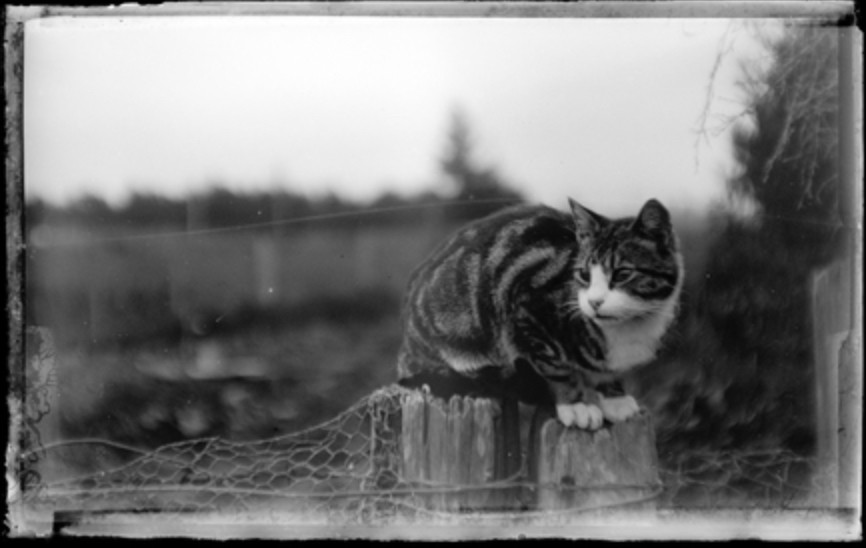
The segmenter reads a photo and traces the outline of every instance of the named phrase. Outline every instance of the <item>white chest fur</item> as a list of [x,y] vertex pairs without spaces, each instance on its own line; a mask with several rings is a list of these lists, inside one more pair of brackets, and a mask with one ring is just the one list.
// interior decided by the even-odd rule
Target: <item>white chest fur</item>
[[672,299],[657,313],[644,319],[601,327],[605,336],[608,348],[607,363],[607,368],[613,371],[624,371],[652,360],[655,356],[660,344],[661,339],[675,316],[677,304],[676,299]]

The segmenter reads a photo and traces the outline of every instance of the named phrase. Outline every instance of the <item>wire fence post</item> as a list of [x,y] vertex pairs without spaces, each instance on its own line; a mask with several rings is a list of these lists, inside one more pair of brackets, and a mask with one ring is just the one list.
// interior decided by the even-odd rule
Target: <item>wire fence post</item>
[[500,479],[501,470],[497,465],[497,455],[502,452],[502,435],[499,429],[500,406],[491,400],[454,396],[447,402],[420,391],[413,391],[404,397],[402,407],[402,448],[404,480],[426,494],[425,504],[428,509],[447,511],[485,510],[502,504],[496,488],[483,488]]
[[821,487],[815,492],[816,504],[830,508],[855,506],[860,482],[857,463],[860,451],[859,440],[862,418],[862,371],[854,360],[855,346],[859,346],[853,326],[853,308],[855,304],[851,261],[843,260],[814,274],[812,282],[812,308],[816,389],[816,414],[817,454],[816,485]]
[[402,445],[403,479],[423,493],[425,507],[432,510],[452,512],[471,511],[513,512],[524,510],[576,510],[605,506],[639,503],[646,509],[655,506],[654,497],[661,492],[655,437],[651,417],[645,412],[623,423],[618,423],[595,432],[565,427],[555,419],[546,420],[531,436],[525,449],[520,447],[519,418],[514,401],[498,401],[455,396],[446,401],[421,391],[414,391],[403,397]]
[[[515,478],[522,474],[525,448],[521,446],[519,405],[517,400],[512,397],[506,397],[501,400],[501,412],[498,416],[495,429],[496,435],[496,477],[500,479]],[[518,486],[507,488],[501,488],[495,493],[493,506],[500,511],[513,511],[521,509],[525,504],[525,493],[523,487]]]
[[644,507],[654,507],[653,495],[660,489],[655,437],[650,415],[645,412],[631,419],[593,432],[564,426],[555,419],[549,419],[540,428],[534,444],[536,470],[534,474],[538,483],[538,494],[536,504],[537,510],[560,510],[623,505],[639,500]]

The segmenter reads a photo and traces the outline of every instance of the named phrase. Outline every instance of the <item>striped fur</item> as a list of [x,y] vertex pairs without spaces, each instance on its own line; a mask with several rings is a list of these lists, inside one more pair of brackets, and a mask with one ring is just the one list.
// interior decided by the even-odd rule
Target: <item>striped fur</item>
[[[483,393],[485,383],[500,382],[515,388],[520,398],[534,402],[553,399],[562,422],[597,429],[602,417],[620,421],[638,410],[632,398],[625,396],[617,377],[623,371],[652,359],[663,335],[674,317],[683,277],[682,262],[666,209],[653,199],[644,206],[636,217],[614,220],[604,218],[571,201],[571,215],[545,206],[514,206],[468,225],[439,247],[411,276],[404,306],[404,337],[397,368],[403,383],[412,387],[434,378],[456,379]],[[543,386],[543,395],[527,393]]]

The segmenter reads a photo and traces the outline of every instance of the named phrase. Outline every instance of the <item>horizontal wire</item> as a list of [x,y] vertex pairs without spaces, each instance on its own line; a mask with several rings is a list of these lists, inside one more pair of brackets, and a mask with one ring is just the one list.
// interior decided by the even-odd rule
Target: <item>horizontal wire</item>
[[[95,246],[112,243],[130,242],[163,238],[178,238],[233,233],[278,226],[285,226],[309,222],[324,221],[416,210],[429,209],[437,207],[458,207],[495,204],[518,204],[520,200],[508,199],[488,199],[490,200],[461,201],[380,208],[315,215],[310,216],[212,228],[178,231],[158,232],[111,237],[90,238],[71,241],[36,244],[34,248],[43,250],[48,249]],[[828,227],[840,231],[853,231],[862,229],[862,221],[854,224],[797,218],[790,216],[763,214],[758,215],[757,220],[770,219],[788,223]]]
[[415,205],[386,207],[324,214],[287,219],[276,220],[214,228],[167,232],[160,232],[113,237],[84,239],[59,243],[41,244],[35,247],[42,249],[65,247],[77,247],[119,242],[164,238],[174,238],[236,232],[276,226],[282,226],[317,221],[323,221],[388,213],[445,207],[458,207],[494,204],[513,204],[520,203],[519,199],[504,199],[470,200],[431,203]]

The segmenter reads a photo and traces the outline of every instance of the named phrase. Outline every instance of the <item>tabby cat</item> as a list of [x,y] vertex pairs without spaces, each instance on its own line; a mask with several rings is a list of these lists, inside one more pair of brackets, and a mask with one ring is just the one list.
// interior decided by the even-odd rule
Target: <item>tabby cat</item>
[[426,385],[436,395],[461,392],[498,397],[509,393],[530,404],[553,403],[562,424],[597,430],[605,421],[624,421],[640,410],[635,399],[625,394],[620,377],[624,371],[651,360],[674,317],[683,280],[682,260],[667,210],[657,200],[649,200],[635,217],[611,220],[593,212],[570,199],[571,215],[545,206],[518,205],[464,226],[415,270],[410,279],[403,312],[404,336],[398,360],[398,374],[404,386],[419,387]]

